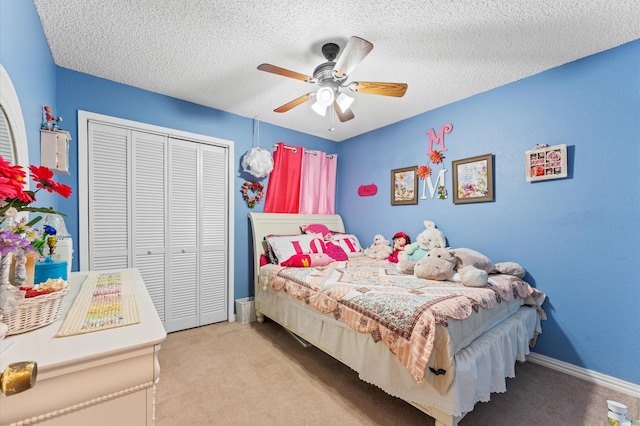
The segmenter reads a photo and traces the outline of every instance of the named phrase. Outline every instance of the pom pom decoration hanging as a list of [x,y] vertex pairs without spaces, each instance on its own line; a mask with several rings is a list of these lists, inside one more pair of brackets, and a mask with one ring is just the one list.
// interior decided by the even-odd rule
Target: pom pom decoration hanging
[[430,159],[434,164],[438,164],[441,163],[444,157],[444,155],[439,151],[435,150],[431,150],[428,154],[428,155]]
[[273,160],[269,151],[258,147],[253,147],[244,156],[242,162],[243,171],[248,173],[257,178],[265,178],[273,169]]

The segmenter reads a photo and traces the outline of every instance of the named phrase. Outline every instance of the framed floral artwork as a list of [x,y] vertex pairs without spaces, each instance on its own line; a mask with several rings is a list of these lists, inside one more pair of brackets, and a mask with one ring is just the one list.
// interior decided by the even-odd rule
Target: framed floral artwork
[[391,170],[391,205],[399,205],[418,204],[418,185],[417,166],[403,168]]
[[484,155],[458,160],[452,162],[453,196],[453,202],[456,204],[494,201],[493,162],[493,158],[492,154],[486,154]]
[[566,144],[551,146],[539,146],[530,151],[526,151],[525,156],[526,166],[526,181],[532,181],[547,180],[552,179],[563,178],[567,176],[567,151]]

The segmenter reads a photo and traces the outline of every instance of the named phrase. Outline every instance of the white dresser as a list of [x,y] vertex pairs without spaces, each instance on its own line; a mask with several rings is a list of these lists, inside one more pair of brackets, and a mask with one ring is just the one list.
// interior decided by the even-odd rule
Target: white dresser
[[75,426],[80,425],[125,425],[129,426],[154,424],[154,383],[159,378],[160,370],[157,357],[161,342],[166,338],[166,333],[138,271],[133,270],[141,323],[106,330],[66,337],[54,337],[88,273],[72,273],[69,279],[70,291],[63,313],[57,321],[45,327],[18,335],[8,337],[1,342],[0,371],[4,370],[9,363],[24,361],[36,361],[38,366],[37,382],[33,388],[22,393],[10,396],[0,395],[0,426],[35,424]]

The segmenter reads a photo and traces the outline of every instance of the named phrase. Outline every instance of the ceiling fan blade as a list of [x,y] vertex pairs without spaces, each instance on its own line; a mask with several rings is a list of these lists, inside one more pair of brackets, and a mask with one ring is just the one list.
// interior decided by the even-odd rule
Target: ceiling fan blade
[[341,122],[345,122],[354,118],[354,115],[350,108],[343,112],[336,102],[333,103],[334,110],[336,113],[338,117]]
[[263,63],[257,67],[259,70],[276,74],[291,78],[292,78],[308,82],[312,81],[314,79],[310,76],[306,75],[293,71],[279,67],[274,65]]
[[351,73],[355,68],[369,53],[373,48],[373,44],[359,37],[352,36],[339,57],[334,67],[336,73],[336,77],[340,78]]
[[404,95],[408,87],[406,83],[371,82],[370,82],[354,82],[348,86],[350,90],[360,93],[380,95],[384,96],[401,97]]
[[274,111],[280,113],[286,112],[295,107],[313,98],[315,94],[316,93],[308,93],[297,98],[275,109]]

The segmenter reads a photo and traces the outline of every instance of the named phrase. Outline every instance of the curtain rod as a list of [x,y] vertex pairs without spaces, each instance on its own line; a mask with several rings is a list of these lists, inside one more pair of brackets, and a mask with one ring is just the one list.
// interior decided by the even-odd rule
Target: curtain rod
[[[308,154],[317,155],[318,151],[307,150],[303,148],[303,153]],[[295,147],[288,146],[283,144],[283,147],[286,149],[292,150],[293,152],[297,152],[297,148]],[[326,155],[329,159],[333,159],[334,158],[334,154],[326,154]],[[274,150],[277,150],[278,146],[278,144],[274,144],[273,147]]]

